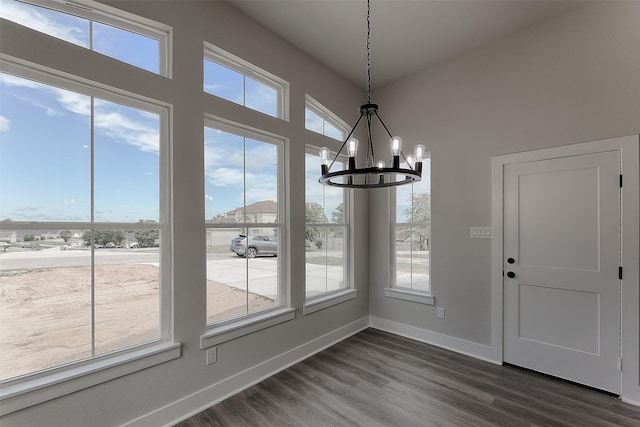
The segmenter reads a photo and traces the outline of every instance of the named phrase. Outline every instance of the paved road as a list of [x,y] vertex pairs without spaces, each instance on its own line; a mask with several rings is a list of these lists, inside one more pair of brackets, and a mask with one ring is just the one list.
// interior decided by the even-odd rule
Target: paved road
[[[208,279],[270,298],[275,298],[277,294],[277,273],[278,257],[260,257],[249,260],[230,254],[210,254],[207,264],[207,275]],[[90,251],[72,249],[63,251],[58,248],[36,251],[27,251],[0,253],[0,271],[40,269],[44,268],[77,267],[90,265]],[[158,259],[159,255],[157,249],[99,249],[94,252],[97,265],[142,264],[158,265]],[[343,279],[342,267],[326,266],[308,263],[306,267],[307,277],[306,283],[308,296],[313,296],[339,287]]]
[[[47,268],[88,266],[90,263],[90,250],[69,250],[63,251],[58,248],[53,248],[37,251],[31,251],[9,252],[0,254],[0,271],[32,269]],[[159,255],[157,250],[117,249],[100,249],[95,251],[95,257],[97,265],[144,264],[149,264],[158,265],[159,259]]]

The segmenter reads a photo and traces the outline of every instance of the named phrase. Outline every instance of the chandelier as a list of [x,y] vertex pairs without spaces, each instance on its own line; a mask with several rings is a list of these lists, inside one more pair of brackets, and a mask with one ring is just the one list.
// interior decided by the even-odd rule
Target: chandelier
[[[393,136],[378,114],[378,105],[371,102],[371,49],[370,36],[371,32],[370,17],[370,0],[367,0],[367,103],[360,106],[359,111],[359,117],[331,162],[329,149],[325,147],[320,149],[321,171],[320,184],[348,188],[360,188],[364,189],[397,186],[421,181],[422,164],[425,148],[422,144],[415,145],[414,154],[405,156],[402,150],[402,139],[398,136]],[[371,127],[374,119],[378,120],[390,138],[390,146],[392,159],[390,167],[386,165],[384,160],[375,160]],[[353,135],[363,118],[366,124],[367,134],[366,154],[364,167],[357,167],[356,160],[359,142]],[[348,161],[346,170],[330,171],[346,145]],[[400,162],[401,157],[407,166],[400,168]]]

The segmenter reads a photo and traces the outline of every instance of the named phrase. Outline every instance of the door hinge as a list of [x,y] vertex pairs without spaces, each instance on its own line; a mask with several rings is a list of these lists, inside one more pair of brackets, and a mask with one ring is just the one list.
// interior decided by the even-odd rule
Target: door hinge
[[622,372],[622,358],[618,358],[618,371],[621,372]]
[[618,273],[618,279],[621,280],[623,279],[623,268],[624,267],[620,266],[618,271],[619,275]]
[[621,189],[623,186],[623,176],[624,175],[620,174],[619,183]]

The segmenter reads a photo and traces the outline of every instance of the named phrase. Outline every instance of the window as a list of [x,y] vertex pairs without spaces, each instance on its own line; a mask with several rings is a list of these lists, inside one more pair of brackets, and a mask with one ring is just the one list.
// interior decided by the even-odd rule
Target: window
[[286,306],[286,296],[283,289],[282,268],[285,246],[283,201],[282,197],[284,140],[274,136],[214,118],[209,117],[205,120],[204,141],[205,165],[204,163],[207,270],[207,324],[218,324]]
[[170,77],[169,45],[171,47],[171,27],[118,10],[93,1],[84,1],[30,0],[25,1],[11,0],[0,0],[0,17],[17,23],[49,35],[83,47],[157,74]]
[[317,149],[309,148],[310,152],[306,153],[305,160],[306,179],[305,184],[305,193],[306,203],[305,208],[306,282],[306,296],[307,300],[347,287],[347,267],[349,234],[348,219],[348,211],[349,207],[347,190],[338,188],[324,186],[318,183],[318,178],[321,164]]
[[288,120],[288,93],[289,87],[288,83],[260,68],[217,47],[205,42],[204,46],[204,91],[208,93],[271,116]]
[[0,63],[0,141],[2,152],[0,159],[0,243],[2,254],[0,269],[0,380],[5,384],[28,380],[31,374],[53,368],[56,375],[77,365],[106,359],[171,341],[171,313],[162,308],[170,305],[170,267],[167,248],[170,244],[168,153],[169,107],[104,87],[79,81],[8,61]]
[[305,117],[305,128],[312,131],[331,138],[342,141],[345,140],[347,125],[335,115],[307,94],[306,98]]
[[424,293],[430,293],[430,268],[431,232],[430,165],[430,159],[426,157],[423,161],[422,181],[414,184],[396,187],[395,198],[395,226],[392,232],[393,250],[395,261],[395,270],[393,274],[393,280],[395,288]]

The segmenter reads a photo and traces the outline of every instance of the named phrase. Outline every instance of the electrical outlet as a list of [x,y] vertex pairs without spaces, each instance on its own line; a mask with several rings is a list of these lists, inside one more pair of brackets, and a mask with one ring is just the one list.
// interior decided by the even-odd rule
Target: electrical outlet
[[217,362],[217,347],[213,347],[206,350],[206,364],[209,365],[213,364]]
[[445,317],[445,309],[442,307],[437,307],[437,318],[440,319],[444,319]]

